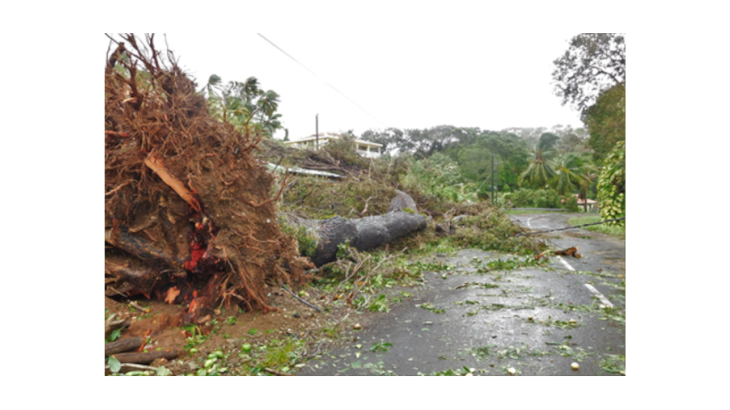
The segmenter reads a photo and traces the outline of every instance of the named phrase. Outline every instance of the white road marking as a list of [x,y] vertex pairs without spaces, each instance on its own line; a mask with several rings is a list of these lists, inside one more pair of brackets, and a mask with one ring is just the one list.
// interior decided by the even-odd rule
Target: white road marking
[[605,307],[611,308],[615,306],[602,294],[596,288],[589,284],[584,284],[589,290],[590,291],[600,300]]
[[[600,300],[602,304],[606,307],[611,308],[615,306],[602,294],[596,288],[589,284],[585,284],[583,285]],[[576,271],[573,267],[559,255],[557,255],[558,260],[570,271]],[[526,222],[528,228],[532,229],[530,222],[534,217],[529,217]]]
[[559,255],[557,255],[558,260],[571,271],[575,271],[575,269],[566,261]]

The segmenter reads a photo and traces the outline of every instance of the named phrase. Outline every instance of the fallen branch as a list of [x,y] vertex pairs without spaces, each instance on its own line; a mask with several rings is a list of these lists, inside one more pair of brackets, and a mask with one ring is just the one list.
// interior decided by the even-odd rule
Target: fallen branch
[[165,166],[163,161],[154,150],[152,151],[144,162],[144,164],[150,168],[155,173],[197,212],[201,212],[202,208],[197,198],[178,178],[171,174]]
[[[105,296],[109,297],[115,295],[119,295],[125,298],[129,298],[128,297],[124,292],[118,290],[112,286],[107,286],[107,291],[105,292]],[[126,291],[133,289],[132,285],[128,285],[125,287]]]
[[[130,363],[126,363],[122,364],[120,369],[118,373],[125,373],[129,371],[139,370],[144,371],[157,371],[158,368],[150,366]],[[105,370],[110,370],[110,369],[109,365],[105,365]]]
[[125,363],[148,364],[159,358],[163,358],[167,360],[171,360],[178,357],[178,349],[166,349],[159,351],[135,353],[120,353],[112,355],[114,357],[121,363]]
[[112,342],[105,344],[105,356],[107,356],[118,353],[126,352],[138,349],[142,344],[142,339],[138,337],[132,337],[130,338],[122,339]]
[[130,301],[129,304],[132,307],[149,314],[150,310],[151,309],[143,307],[139,305],[134,301]]
[[301,302],[306,305],[314,309],[319,312],[322,312],[322,310],[301,298],[292,292],[286,285],[282,284],[282,288],[292,295],[293,297]]
[[554,251],[554,254],[557,255],[568,256],[572,256],[576,258],[580,258],[582,256],[581,255],[577,253],[577,247],[573,247],[569,248],[567,248],[567,249]]
[[113,319],[118,315],[114,313],[114,314],[110,315],[105,322],[105,336],[107,336],[113,331],[123,327],[128,326],[127,327],[131,325],[131,321],[122,319],[116,320]]
[[294,374],[290,374],[279,372],[273,369],[269,368],[265,368],[263,369],[269,373],[279,376],[295,376]]

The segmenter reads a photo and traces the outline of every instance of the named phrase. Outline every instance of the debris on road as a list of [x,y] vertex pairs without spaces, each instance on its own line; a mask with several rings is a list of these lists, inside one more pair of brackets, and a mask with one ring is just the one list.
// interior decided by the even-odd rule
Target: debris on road
[[572,256],[577,259],[581,258],[581,255],[577,253],[578,249],[576,246],[568,248],[561,250],[547,250],[542,252],[535,256],[535,259],[538,260],[543,257],[550,254],[565,256]]

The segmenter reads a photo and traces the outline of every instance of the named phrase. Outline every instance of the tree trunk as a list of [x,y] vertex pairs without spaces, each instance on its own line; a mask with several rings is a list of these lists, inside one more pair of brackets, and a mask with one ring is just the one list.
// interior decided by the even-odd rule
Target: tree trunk
[[310,258],[317,267],[336,260],[338,246],[348,240],[353,248],[363,251],[373,249],[409,234],[426,228],[428,222],[424,216],[403,211],[391,212],[384,215],[350,219],[344,219],[338,216],[330,219],[320,220],[289,219],[293,224],[306,226],[312,235],[316,237],[318,243],[314,255]]

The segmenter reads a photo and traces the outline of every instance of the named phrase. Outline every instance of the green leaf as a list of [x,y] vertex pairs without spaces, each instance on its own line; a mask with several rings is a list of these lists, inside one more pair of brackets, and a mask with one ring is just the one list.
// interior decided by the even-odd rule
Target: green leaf
[[156,371],[157,376],[167,376],[171,375],[171,371],[163,366],[161,366],[157,368]]
[[120,361],[113,356],[110,356],[108,362],[110,369],[114,374],[118,373],[121,368],[121,364]]
[[113,331],[110,335],[110,341],[114,341],[120,338],[122,329],[121,328]]

